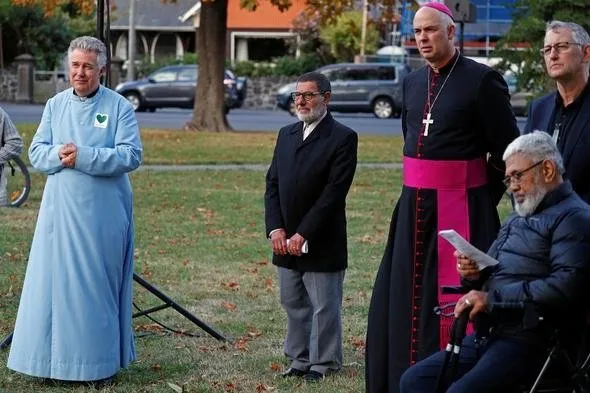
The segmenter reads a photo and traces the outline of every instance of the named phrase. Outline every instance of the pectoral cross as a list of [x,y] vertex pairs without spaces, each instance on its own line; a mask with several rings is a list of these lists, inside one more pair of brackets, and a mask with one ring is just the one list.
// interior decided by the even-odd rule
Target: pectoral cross
[[432,113],[428,112],[426,118],[422,120],[422,122],[425,126],[424,132],[424,136],[428,136],[429,126],[435,122],[433,121],[435,120],[431,119],[431,114]]

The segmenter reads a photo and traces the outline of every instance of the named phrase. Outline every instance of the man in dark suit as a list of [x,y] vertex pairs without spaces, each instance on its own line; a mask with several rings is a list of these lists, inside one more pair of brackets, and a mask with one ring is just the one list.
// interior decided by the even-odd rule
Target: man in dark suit
[[279,132],[272,162],[266,177],[265,208],[266,233],[271,242],[273,253],[273,264],[278,267],[281,304],[287,314],[287,332],[284,344],[284,352],[291,364],[283,376],[303,377],[310,382],[321,381],[326,374],[338,371],[342,364],[341,306],[343,294],[344,272],[347,266],[347,239],[345,209],[345,200],[354,176],[357,160],[357,133],[334,120],[326,108],[332,94],[330,82],[323,74],[312,72],[299,76],[293,97],[300,121],[282,128]]
[[590,54],[590,38],[587,31],[578,24],[554,21],[547,25],[544,46],[540,51],[544,58],[548,75],[556,82],[557,90],[532,102],[529,111],[529,116],[525,129],[526,133],[536,130],[544,130],[553,136],[563,157],[566,171],[566,176],[572,184],[573,188],[586,202],[590,204],[590,182],[587,174],[590,170],[590,155],[588,151],[590,147],[590,97],[589,76]]

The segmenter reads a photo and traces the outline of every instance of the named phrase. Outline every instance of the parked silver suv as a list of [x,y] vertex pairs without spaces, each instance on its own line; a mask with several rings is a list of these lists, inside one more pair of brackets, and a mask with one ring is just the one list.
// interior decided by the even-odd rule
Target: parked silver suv
[[[399,117],[401,113],[402,91],[402,80],[411,71],[408,66],[397,63],[340,63],[321,67],[317,71],[325,75],[330,80],[332,89],[332,97],[329,105],[330,111],[341,112],[372,112],[376,117],[381,118]],[[295,108],[290,93],[295,90],[295,83],[291,83],[281,87],[278,91],[277,98],[277,106],[295,115]]]

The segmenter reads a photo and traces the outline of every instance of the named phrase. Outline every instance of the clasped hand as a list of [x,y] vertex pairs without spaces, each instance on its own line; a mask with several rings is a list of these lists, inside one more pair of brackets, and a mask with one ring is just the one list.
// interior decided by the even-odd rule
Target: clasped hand
[[59,159],[61,160],[61,164],[65,167],[74,169],[77,155],[77,146],[73,143],[67,143],[59,149],[58,154]]
[[289,254],[297,256],[301,256],[302,252],[302,247],[305,241],[303,237],[297,233],[292,236],[289,240],[289,244],[287,246],[287,239],[285,230],[280,229],[271,234],[271,245],[272,243],[273,253],[280,255],[285,255]]

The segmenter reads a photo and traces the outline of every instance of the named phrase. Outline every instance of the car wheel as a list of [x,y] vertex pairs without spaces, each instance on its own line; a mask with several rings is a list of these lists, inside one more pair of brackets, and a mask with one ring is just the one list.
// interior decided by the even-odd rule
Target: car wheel
[[288,111],[290,115],[295,116],[297,112],[296,109],[296,103],[295,105],[294,101],[290,100],[289,102]]
[[394,114],[394,108],[392,100],[386,97],[378,97],[373,103],[372,109],[375,116],[382,119],[391,118]]
[[130,102],[135,112],[136,111],[140,111],[141,109],[141,99],[139,95],[137,93],[133,92],[129,92],[124,95],[126,99]]

